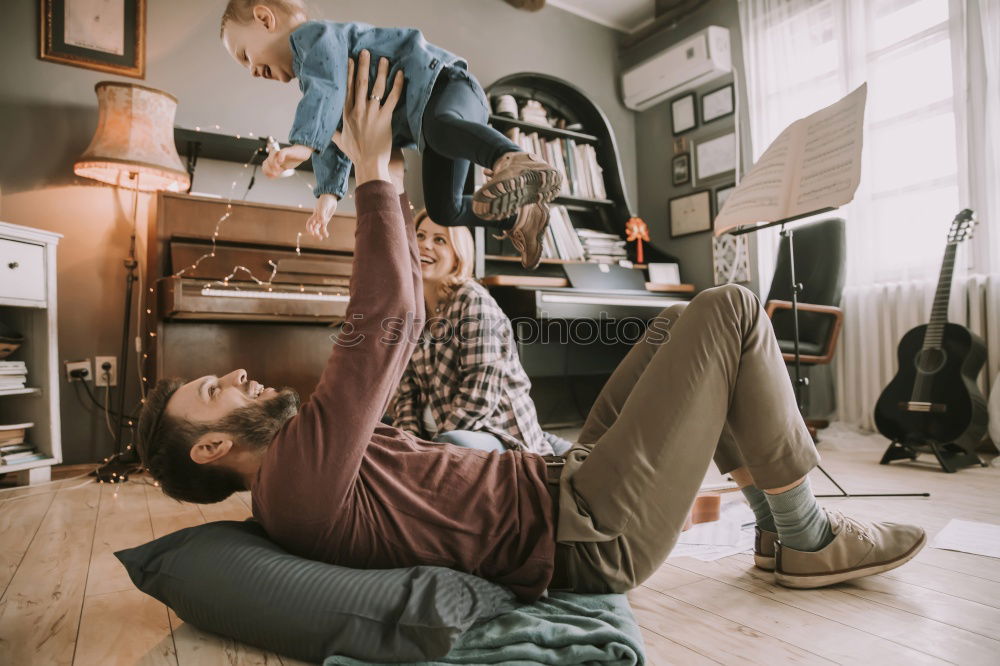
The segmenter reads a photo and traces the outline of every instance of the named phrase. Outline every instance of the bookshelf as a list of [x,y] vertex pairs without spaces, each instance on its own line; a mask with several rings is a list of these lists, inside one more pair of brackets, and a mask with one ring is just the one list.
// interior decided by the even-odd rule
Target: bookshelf
[[27,368],[27,385],[22,389],[0,390],[0,424],[33,423],[26,433],[26,441],[47,457],[18,464],[0,465],[0,474],[16,473],[18,484],[42,483],[49,480],[51,466],[62,462],[59,402],[57,326],[56,273],[56,249],[61,235],[36,229],[0,222],[0,302],[0,320],[23,336],[25,342],[3,361],[23,361]]
[[[624,241],[626,221],[634,215],[626,193],[619,151],[614,133],[605,114],[582,90],[559,78],[539,73],[518,73],[501,78],[488,87],[486,91],[492,105],[501,95],[511,95],[517,100],[519,109],[528,100],[539,102],[546,110],[550,118],[557,117],[574,129],[551,127],[540,123],[494,114],[490,116],[490,123],[501,132],[508,133],[516,128],[520,136],[535,134],[541,143],[560,139],[566,141],[557,145],[583,146],[595,156],[599,174],[591,177],[600,179],[598,191],[603,190],[603,197],[582,196],[578,193],[563,193],[553,201],[553,207],[560,206],[565,209],[570,226],[611,235]],[[508,240],[502,243],[492,238],[491,230],[479,228],[475,229],[476,250],[475,275],[480,279],[497,275],[529,275],[520,266],[516,254]],[[535,274],[545,277],[566,277],[561,265],[582,262],[578,259],[550,257],[543,258]],[[646,243],[644,259],[656,261],[677,261],[674,257],[658,251]],[[635,261],[634,243],[626,246],[628,260]],[[564,152],[559,159],[565,164],[569,161]],[[470,178],[470,190],[475,188],[475,178]],[[584,170],[576,168],[578,175]]]

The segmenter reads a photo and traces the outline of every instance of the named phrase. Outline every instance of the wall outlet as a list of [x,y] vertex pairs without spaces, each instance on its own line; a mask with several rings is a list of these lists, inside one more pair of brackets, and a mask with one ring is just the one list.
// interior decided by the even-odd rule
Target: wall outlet
[[[89,360],[85,360],[81,361],[64,361],[67,382],[81,381],[93,381],[94,377],[91,368],[91,364]],[[75,370],[81,370],[86,371],[86,375],[82,378],[73,377],[70,373]]]
[[[95,387],[113,386],[117,386],[117,357],[113,356],[96,356],[94,360],[94,373]],[[105,372],[104,365],[106,363],[111,365]],[[106,381],[109,377],[110,381]]]

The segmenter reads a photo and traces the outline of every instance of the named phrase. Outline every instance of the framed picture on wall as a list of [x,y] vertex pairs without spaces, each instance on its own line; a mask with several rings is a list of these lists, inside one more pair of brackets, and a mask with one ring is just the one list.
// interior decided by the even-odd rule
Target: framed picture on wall
[[734,112],[734,91],[733,84],[730,83],[720,88],[702,95],[701,100],[701,113],[702,123],[708,123],[733,114]]
[[674,156],[672,163],[672,185],[677,186],[690,182],[690,155],[687,153]]
[[695,96],[693,92],[676,99],[671,102],[671,112],[672,132],[674,136],[695,128],[697,125],[697,117],[695,105]]
[[145,30],[146,0],[40,0],[40,59],[126,76],[143,79],[145,72]]
[[698,181],[728,174],[734,171],[737,157],[737,145],[734,131],[730,133],[703,141],[694,147],[695,159],[695,176]]
[[711,190],[702,190],[693,193],[669,199],[669,211],[670,233],[672,238],[709,231],[711,227]]

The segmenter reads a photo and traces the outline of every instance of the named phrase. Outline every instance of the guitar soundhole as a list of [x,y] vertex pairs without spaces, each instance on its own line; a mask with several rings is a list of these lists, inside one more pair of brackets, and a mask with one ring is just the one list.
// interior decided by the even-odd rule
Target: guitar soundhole
[[943,368],[946,361],[946,353],[941,349],[930,349],[926,350],[921,350],[916,356],[914,360],[917,371],[924,374],[934,374]]

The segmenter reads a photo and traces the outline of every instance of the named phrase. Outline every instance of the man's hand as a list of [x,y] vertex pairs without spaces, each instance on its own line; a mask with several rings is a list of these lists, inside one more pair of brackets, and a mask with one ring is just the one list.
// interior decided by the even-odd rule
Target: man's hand
[[348,63],[348,84],[344,109],[342,130],[334,136],[334,141],[344,154],[354,162],[356,183],[360,185],[373,180],[393,181],[389,172],[389,163],[392,150],[392,114],[401,96],[403,85],[403,71],[397,72],[392,88],[386,97],[386,87],[389,65],[388,59],[380,59],[376,80],[369,96],[369,78],[370,54],[366,49],[360,53],[357,68],[351,59]]
[[280,178],[286,169],[293,169],[311,157],[313,151],[310,147],[302,145],[292,145],[269,154],[262,165],[262,171],[269,178]]
[[337,208],[338,200],[336,196],[332,194],[321,194],[317,199],[312,215],[308,218],[306,227],[309,234],[320,240],[329,238],[328,225]]

